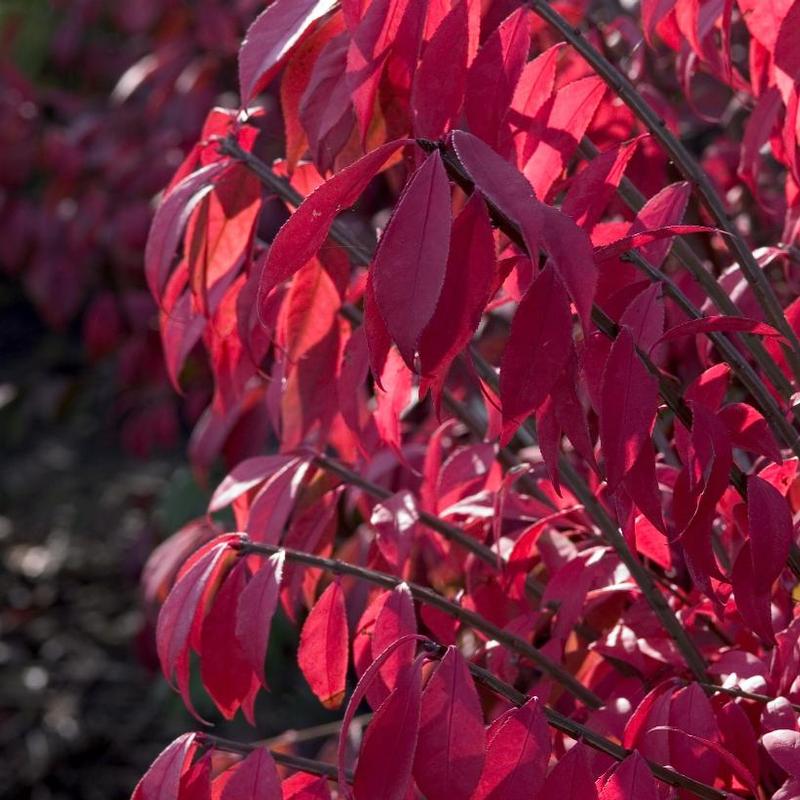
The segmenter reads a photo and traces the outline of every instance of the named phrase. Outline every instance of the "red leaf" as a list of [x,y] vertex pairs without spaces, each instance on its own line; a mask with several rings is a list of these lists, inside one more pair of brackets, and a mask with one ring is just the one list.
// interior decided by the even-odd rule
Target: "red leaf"
[[551,390],[569,361],[573,349],[572,334],[572,321],[567,293],[552,266],[546,266],[531,285],[515,313],[510,333],[502,358],[500,376],[500,393],[502,402],[504,431],[503,438],[507,439],[526,416],[539,407]]
[[774,86],[765,90],[759,97],[755,107],[747,118],[741,144],[741,149],[737,174],[745,183],[756,198],[763,204],[763,193],[758,181],[758,174],[762,160],[762,150],[769,140],[773,130],[778,121],[783,105],[781,94],[778,88]]
[[[371,651],[374,659],[400,638],[416,633],[417,629],[412,596],[407,584],[401,583],[388,596],[376,619],[372,640]],[[407,645],[392,652],[380,669],[377,684],[370,693],[370,702],[375,708],[375,701],[381,702],[396,685],[399,677],[413,659],[414,645],[410,640]]]
[[550,800],[550,798],[561,798],[561,800],[597,800],[597,791],[591,774],[586,746],[580,740],[563,755],[549,773],[537,800]]
[[259,291],[260,304],[263,305],[269,292],[276,286],[289,278],[310,259],[315,256],[325,240],[335,218],[340,211],[354,204],[369,182],[400,147],[410,144],[413,140],[397,140],[380,146],[348,166],[317,187],[300,205],[281,228],[271,244],[260,280]]
[[229,505],[236,499],[268,478],[288,468],[291,463],[297,460],[292,456],[274,455],[276,456],[259,456],[242,461],[225,477],[215,491],[209,503],[209,512],[216,512]]
[[281,800],[282,795],[280,781],[275,763],[268,750],[263,747],[258,747],[251,752],[238,766],[235,772],[226,785],[221,795],[221,800]]
[[229,168],[228,162],[215,162],[199,169],[185,178],[163,199],[156,212],[150,228],[145,249],[145,274],[148,286],[155,299],[159,302],[167,280],[183,230],[190,216],[202,200],[213,188],[214,181]]
[[369,524],[375,529],[377,545],[381,553],[391,567],[394,574],[402,574],[411,551],[419,514],[414,496],[410,491],[403,490],[376,504],[373,508]]
[[588,232],[599,222],[605,209],[614,196],[626,169],[641,139],[637,138],[599,155],[589,162],[588,166],[574,178],[570,185],[561,207],[562,213],[570,217],[582,228]]
[[[647,201],[637,214],[627,233],[628,236],[669,226],[679,224],[682,220],[691,191],[690,185],[686,182],[678,182],[665,187]],[[655,267],[660,267],[671,247],[671,240],[667,239],[644,246],[641,255]]]
[[347,79],[359,126],[362,141],[365,140],[374,112],[375,98],[379,83],[402,21],[407,10],[413,10],[415,4],[409,0],[375,0],[366,8],[366,12],[353,32],[347,58]]
[[457,119],[463,102],[467,76],[469,21],[468,0],[460,0],[440,23],[425,49],[415,73],[411,101],[414,134],[418,137],[436,139],[451,128]]
[[772,620],[770,591],[757,590],[753,562],[753,548],[748,540],[739,551],[732,569],[730,579],[736,603],[736,608],[747,626],[755,633],[767,642],[774,643],[775,639]]
[[376,408],[374,412],[374,419],[381,440],[390,446],[401,463],[407,463],[402,451],[402,431],[401,416],[410,403],[413,384],[413,377],[396,348],[392,348],[389,352],[382,372],[376,382],[380,388],[376,389]]
[[467,344],[479,325],[483,311],[495,287],[496,267],[494,237],[486,206],[479,194],[474,192],[453,224],[445,278],[438,304],[431,320],[423,332],[419,346],[420,358],[423,374],[430,379],[443,376],[450,363]]
[[261,209],[261,182],[249,168],[241,164],[233,164],[216,180],[212,191],[203,197],[187,228],[185,250],[192,294],[196,306],[205,316],[210,313],[208,293],[216,285],[225,285],[235,273],[243,258],[250,248],[255,224]]
[[710,316],[699,319],[688,320],[669,329],[653,346],[685,336],[702,334],[714,332],[742,332],[771,337],[780,337],[781,333],[768,324],[744,317],[714,316]]
[[756,475],[751,475],[747,482],[748,529],[750,538],[755,590],[769,593],[774,582],[782,572],[793,540],[793,530],[792,513],[786,498],[771,484]]
[[550,206],[542,205],[541,210],[543,245],[571,298],[585,329],[589,328],[598,274],[590,240],[587,233],[577,226],[572,219]]
[[376,303],[388,331],[407,364],[413,365],[421,334],[433,315],[445,280],[451,224],[451,206],[449,182],[438,151],[434,151],[409,180],[380,241],[371,269]]
[[255,574],[240,596],[236,614],[235,627],[236,635],[245,658],[266,689],[267,685],[264,670],[272,618],[277,607],[285,555],[284,551],[280,551],[268,559]]
[[551,96],[554,88],[557,61],[563,47],[563,43],[557,43],[543,52],[533,60],[525,64],[518,82],[509,108],[504,118],[498,139],[498,150],[508,156],[510,151],[516,153],[516,162],[520,165],[528,157],[524,152],[528,134],[537,114]]
[[532,125],[535,138],[529,134],[529,142],[524,147],[524,162],[523,173],[531,183],[537,196],[545,201],[553,184],[565,169],[587,129],[606,91],[606,85],[599,77],[589,76],[565,85],[558,90],[550,103],[544,106],[537,116],[541,119],[540,126]]
[[295,501],[310,466],[308,458],[298,458],[269,478],[253,499],[248,511],[245,527],[253,540],[268,544],[277,544],[281,539],[285,525],[293,510]]
[[240,93],[243,105],[247,105],[269,82],[275,74],[283,59],[314,22],[332,10],[336,4],[333,0],[275,0],[250,26],[239,50],[238,61]]
[[420,722],[420,706],[422,657],[401,676],[397,685],[373,716],[364,738],[354,778],[353,791],[356,800],[373,800],[378,797],[387,800],[405,800],[412,778],[412,769]]
[[606,780],[599,793],[599,800],[658,800],[658,790],[654,779],[647,764],[637,751],[634,752],[621,762],[610,777]]
[[600,433],[605,461],[605,468],[609,489],[614,490],[634,464],[643,448],[650,445],[650,431],[657,407],[658,387],[656,379],[649,373],[636,352],[632,335],[628,328],[622,328],[612,347],[604,370],[601,391]]
[[538,252],[542,225],[540,209],[542,205],[537,202],[531,185],[518,170],[477,137],[460,130],[454,132],[451,137],[452,145],[459,159],[477,188],[492,205],[519,227],[529,253],[533,258]]
[[[385,662],[392,656],[397,649],[404,648],[412,642],[429,641],[426,637],[415,634],[406,634],[393,642],[375,658],[362,675],[347,705],[341,727],[337,752],[338,780],[339,788],[350,799],[352,795],[345,773],[344,763],[348,731],[356,711]],[[415,743],[419,723],[418,710],[414,738]],[[418,670],[410,669],[404,674],[408,675]],[[411,762],[408,766],[409,776],[411,769]],[[413,748],[410,756],[413,760]],[[413,681],[410,682],[413,689]]]
[[627,327],[630,331],[636,346],[647,352],[651,351],[655,343],[662,334],[664,325],[665,312],[663,300],[662,287],[657,283],[653,283],[630,302],[620,319],[620,325]]
[[530,800],[543,786],[551,749],[551,743],[547,722],[536,698],[531,698],[522,707],[511,709],[493,722],[489,730],[488,749],[484,769],[473,800]]
[[789,77],[794,82],[800,81],[800,53],[797,46],[797,33],[800,28],[800,3],[795,0],[781,22],[775,43],[774,58],[775,66]]
[[340,348],[338,311],[341,307],[341,298],[329,274],[316,259],[312,259],[296,274],[282,306],[278,322],[277,342],[282,351],[281,359],[284,364],[281,403],[281,449],[285,451],[298,448],[315,426],[325,432],[336,411],[334,383]]
[[467,663],[457,649],[451,645],[427,682],[422,697],[419,737],[414,764],[414,775],[417,785],[429,800],[469,800],[481,776],[486,755],[486,737],[481,706]]
[[646,40],[652,46],[656,30],[658,25],[669,13],[675,5],[676,0],[642,0],[641,6],[642,20],[642,25]]
[[131,800],[174,800],[178,797],[180,784],[182,775],[187,771],[198,746],[195,733],[189,733],[181,736],[169,745],[157,756],[135,788]]
[[247,583],[247,566],[245,560],[241,560],[232,570],[221,587],[208,614],[203,622],[200,652],[200,672],[203,685],[217,707],[226,719],[231,719],[253,688],[255,676],[243,654],[232,623],[235,619],[239,598]]
[[594,250],[594,255],[597,261],[601,262],[616,258],[629,250],[647,247],[655,242],[659,242],[665,239],[670,239],[677,235],[683,235],[714,232],[714,228],[698,225],[668,225],[646,231],[642,231],[631,234],[599,247]]
[[711,529],[716,511],[716,506],[728,486],[732,455],[729,438],[723,425],[707,407],[698,402],[691,402],[690,406],[693,416],[691,439],[692,452],[688,467],[680,475],[673,490],[673,514],[693,580],[706,592],[710,591],[710,576],[721,578],[711,546]]
[[713,754],[721,758],[737,777],[754,795],[758,795],[758,788],[754,777],[748,768],[735,756],[715,741],[690,733],[685,732],[682,728],[671,726],[662,726],[653,730],[668,730],[678,739],[687,739],[705,748]]
[[351,39],[345,31],[326,44],[315,63],[306,88],[300,100],[298,114],[308,138],[309,145],[315,164],[324,172],[332,168],[335,158],[346,144],[354,124],[353,112],[350,102],[350,93],[345,74],[347,54]]
[[341,585],[337,579],[328,586],[312,609],[303,626],[298,653],[298,664],[312,690],[326,708],[334,709],[340,706],[344,698],[348,659],[348,632],[345,603]]
[[725,425],[733,445],[753,453],[763,455],[771,461],[778,463],[782,463],[782,457],[780,449],[767,422],[762,415],[751,406],[744,403],[730,403],[719,410],[718,417]]
[[209,599],[223,570],[238,556],[230,547],[228,539],[217,543],[213,543],[191,567],[180,576],[159,613],[156,635],[158,655],[165,676],[170,683],[180,658],[187,657],[191,637],[199,636],[200,626]]
[[298,772],[282,781],[282,800],[330,800],[331,797],[326,778],[302,772]]
[[464,104],[464,110],[471,131],[490,145],[496,145],[501,122],[511,104],[516,86],[526,61],[530,45],[531,11],[523,6],[518,8],[497,27],[483,44],[471,66],[467,78],[467,89]]

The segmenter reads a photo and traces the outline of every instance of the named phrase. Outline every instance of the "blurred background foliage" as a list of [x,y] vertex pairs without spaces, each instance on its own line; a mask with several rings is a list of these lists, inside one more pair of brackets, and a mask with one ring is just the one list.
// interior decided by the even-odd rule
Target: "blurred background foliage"
[[[158,672],[153,640],[153,610],[143,607],[139,586],[140,571],[153,547],[189,520],[203,514],[215,476],[195,476],[185,465],[188,433],[209,399],[208,379],[201,359],[191,363],[184,374],[184,397],[178,398],[164,375],[155,307],[143,287],[141,257],[154,199],[195,139],[210,106],[237,102],[226,90],[235,84],[235,53],[244,28],[263,4],[258,0],[0,0],[0,357],[0,752],[0,797],[33,800],[125,798],[157,752],[178,734],[196,726]],[[295,646],[293,626],[276,623],[267,674],[277,692],[260,698],[258,736],[275,735],[289,724],[314,724],[327,720],[287,656]],[[250,738],[254,733],[237,722],[219,727],[219,734]],[[215,720],[214,710],[197,692],[199,711]]]

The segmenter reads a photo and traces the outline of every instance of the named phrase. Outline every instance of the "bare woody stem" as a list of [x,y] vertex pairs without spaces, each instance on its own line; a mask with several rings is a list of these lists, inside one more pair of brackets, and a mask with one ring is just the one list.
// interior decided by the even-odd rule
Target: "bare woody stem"
[[[270,754],[275,762],[287,767],[337,781],[337,769],[336,765],[286,753],[278,750],[269,749]],[[203,740],[213,745],[216,749],[228,751],[245,755],[264,746],[261,742],[247,743],[228,739],[205,733],[199,734]],[[352,774],[346,773],[348,781],[352,781]]]
[[796,380],[800,381],[800,342],[788,322],[768,280],[759,266],[745,241],[729,218],[722,201],[707,174],[680,140],[669,131],[665,123],[643,98],[629,79],[581,34],[580,30],[571,26],[546,0],[525,0],[533,12],[559,32],[564,38],[592,67],[599,76],[631,110],[669,155],[686,180],[694,187],[699,199],[719,228],[727,234],[723,238],[732,255],[738,262],[769,322],[782,333],[791,345],[785,349]]
[[[242,546],[242,552],[258,553],[267,556],[283,551],[287,560],[323,569],[334,574],[350,575],[390,590],[403,581],[390,575],[336,560],[276,546],[251,543]],[[526,656],[531,658],[530,651],[538,652],[525,642],[509,634],[474,614],[450,602],[432,590],[406,582],[414,598],[421,602],[433,605]],[[548,722],[554,728],[577,740],[583,740],[591,747],[619,761],[628,756],[631,752],[587,727],[544,705],[543,709]],[[652,762],[647,762],[654,776],[667,784],[683,788],[706,800],[724,800],[725,794],[690,777]],[[530,698],[482,667],[470,663],[470,671],[477,680],[515,705],[520,706],[527,702]],[[525,646],[522,650],[517,646],[520,642]],[[502,634],[504,641],[497,637],[497,633]]]
[[577,680],[572,674],[524,640],[495,625],[481,616],[452,602],[432,589],[408,582],[392,575],[338,560],[281,547],[250,542],[243,545],[242,551],[270,556],[282,550],[290,561],[324,569],[334,574],[352,576],[389,590],[403,583],[408,586],[412,595],[417,601],[437,608],[450,616],[530,660],[545,674],[575,697],[591,708],[597,709],[603,706],[603,700]]
[[[493,566],[497,566],[497,554],[457,526],[422,510],[419,514],[420,521],[428,527],[472,553],[485,562]],[[317,455],[314,460],[317,466],[327,472],[337,475],[348,484],[359,488],[372,497],[379,500],[384,500],[391,496],[391,492],[373,483],[347,467],[339,461],[323,455]]]

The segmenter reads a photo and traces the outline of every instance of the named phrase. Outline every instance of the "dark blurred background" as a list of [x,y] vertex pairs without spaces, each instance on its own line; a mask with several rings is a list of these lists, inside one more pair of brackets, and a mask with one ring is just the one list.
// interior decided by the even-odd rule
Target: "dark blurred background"
[[[235,55],[244,29],[264,4],[258,0],[0,0],[0,535],[0,797],[51,800],[58,798],[125,798],[154,756],[175,736],[197,726],[159,674],[153,646],[153,610],[144,607],[139,586],[140,571],[153,547],[206,507],[208,484],[191,473],[185,454],[189,433],[208,401],[210,384],[201,358],[190,362],[183,374],[183,396],[176,395],[164,372],[155,306],[144,288],[141,258],[155,199],[197,137],[206,113],[214,105],[236,106]],[[324,720],[295,671],[284,667],[295,633],[279,623],[268,669],[276,692],[259,700],[259,736],[275,735],[285,727],[289,706],[293,725]],[[233,722],[218,732],[252,739],[254,732]],[[198,694],[199,709],[214,719],[213,710]]]

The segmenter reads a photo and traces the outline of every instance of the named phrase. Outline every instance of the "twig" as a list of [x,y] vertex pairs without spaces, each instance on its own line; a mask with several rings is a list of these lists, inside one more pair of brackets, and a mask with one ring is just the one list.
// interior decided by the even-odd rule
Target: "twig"
[[603,706],[603,700],[582,684],[569,672],[526,641],[495,625],[478,614],[460,606],[444,597],[432,589],[409,582],[392,575],[338,560],[314,555],[301,551],[252,542],[242,545],[242,552],[272,555],[282,550],[289,561],[323,569],[335,574],[352,576],[389,590],[405,582],[415,600],[437,608],[488,637],[529,659],[542,671],[576,698],[595,710]]

